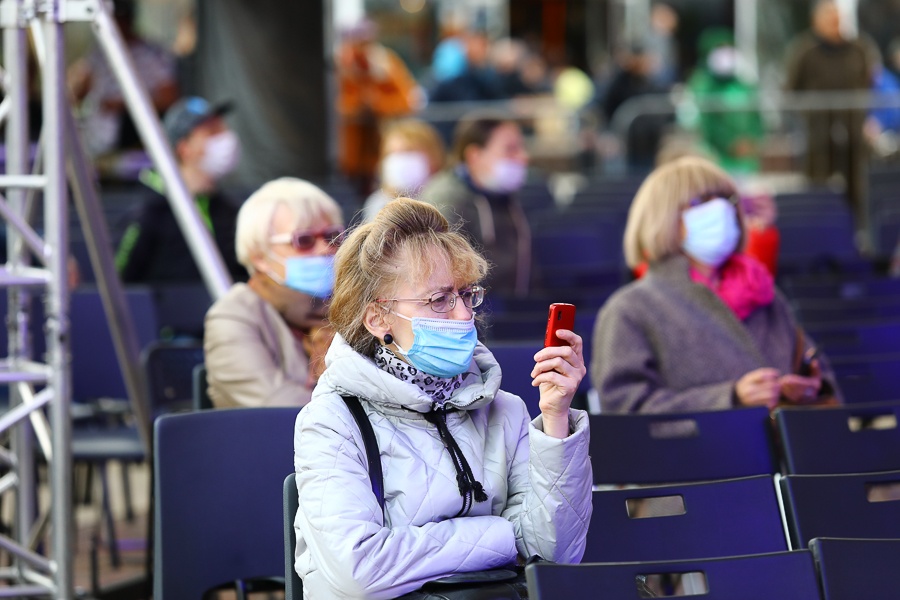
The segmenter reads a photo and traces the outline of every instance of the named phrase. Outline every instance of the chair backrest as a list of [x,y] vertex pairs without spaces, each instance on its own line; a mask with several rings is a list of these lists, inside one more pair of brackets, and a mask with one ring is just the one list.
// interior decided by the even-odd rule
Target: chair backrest
[[154,342],[145,348],[141,356],[147,380],[148,397],[155,415],[192,408],[194,394],[193,371],[197,364],[203,364],[204,358],[203,346],[200,342],[188,341],[186,342]]
[[777,428],[785,460],[786,470],[788,474],[829,474],[856,473],[900,470],[900,402],[882,404],[823,407],[812,410],[801,408],[788,408],[778,409],[775,414]]
[[875,540],[871,539],[851,539],[817,538],[811,541],[810,546],[817,564],[824,600],[856,600],[862,598],[869,600],[895,600],[898,595],[898,587],[895,578],[891,575],[900,563],[900,539]]
[[207,370],[205,363],[195,365],[192,375],[193,399],[193,406],[194,410],[205,410],[215,408],[208,393]]
[[830,322],[822,324],[807,324],[806,329],[811,338],[825,350],[830,357],[847,357],[867,355],[900,353],[900,319],[870,319],[865,321],[845,322]]
[[769,413],[765,407],[675,414],[603,414],[590,416],[590,450],[595,484],[651,484],[726,479],[776,473],[776,462],[769,432]]
[[292,473],[285,478],[283,486],[284,547],[285,589],[285,600],[303,600],[302,582],[294,567],[296,540],[296,533],[294,527],[294,519],[299,506],[298,492],[295,473]]
[[[71,295],[70,319],[71,327],[70,335],[71,343],[73,400],[82,401],[105,397],[116,398],[127,398],[127,393],[100,294],[96,289],[81,289]],[[126,299],[133,317],[138,344],[142,348],[157,338],[158,329],[154,297],[150,288],[128,288],[125,293]],[[43,351],[43,336],[36,336],[35,355],[40,356]]]
[[[788,549],[773,480],[768,475],[700,483],[593,491],[593,510],[583,562],[608,562],[695,559],[783,551]],[[680,508],[680,501],[684,505],[681,513],[662,516],[655,503],[664,503],[667,508]]]
[[839,277],[828,280],[822,280],[822,278],[798,277],[794,278],[781,278],[780,284],[788,296],[793,298],[845,299],[882,296],[895,296],[900,295],[900,280],[881,277],[856,277],[852,279],[845,277]]
[[298,408],[239,408],[166,415],[156,420],[154,434],[154,598],[199,598],[210,588],[239,579],[282,576],[284,572],[282,511],[276,509],[282,502],[282,484],[285,473],[292,471],[293,430]]
[[202,340],[205,316],[213,301],[205,285],[201,282],[193,283],[177,283],[159,283],[153,286],[160,327],[173,337],[189,337]]
[[[900,353],[887,354],[847,356],[835,358],[831,357],[831,364],[846,403],[868,403],[900,401],[900,385],[897,380],[897,374],[900,370]],[[896,304],[900,311],[900,299]]]
[[489,348],[500,366],[502,374],[501,388],[510,393],[520,396],[525,403],[531,416],[535,417],[540,414],[539,403],[539,392],[537,388],[531,386],[531,378],[530,373],[534,366],[533,356],[543,346],[539,340],[529,342],[505,343],[491,343]]
[[[642,592],[646,581],[652,581],[654,575],[669,574],[682,575],[682,581],[687,583],[686,573],[701,573],[708,592],[701,597],[710,600],[819,600],[819,594],[814,564],[810,551],[795,551],[712,559],[687,561],[565,565],[552,563],[536,563],[527,566],[525,570],[530,600],[551,600],[588,597],[599,598],[639,598],[653,596]],[[696,576],[690,582],[698,587]],[[693,590],[691,597],[699,590]]]
[[812,539],[818,537],[867,538],[879,539],[900,537],[900,498],[897,489],[900,484],[900,471],[878,473],[829,475],[787,475],[780,482],[793,548],[805,548]]
[[[489,342],[488,347],[500,366],[502,374],[501,389],[520,396],[525,403],[531,416],[535,417],[540,414],[539,401],[539,390],[531,385],[532,378],[530,374],[535,365],[533,357],[543,346],[542,340],[533,340],[516,342]],[[546,313],[539,316],[535,316],[536,330],[540,330],[542,335],[546,321]],[[579,392],[586,394],[589,388],[589,377],[584,377],[579,387]],[[585,366],[590,364],[590,344],[586,343],[583,350]]]

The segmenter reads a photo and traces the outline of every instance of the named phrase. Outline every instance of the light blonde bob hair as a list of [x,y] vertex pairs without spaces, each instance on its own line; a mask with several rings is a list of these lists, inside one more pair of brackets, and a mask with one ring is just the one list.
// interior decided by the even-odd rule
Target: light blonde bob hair
[[283,205],[291,212],[294,222],[293,227],[295,231],[306,229],[319,222],[323,222],[333,226],[341,226],[343,222],[341,208],[328,194],[310,182],[296,178],[284,177],[266,183],[250,196],[239,209],[236,228],[236,253],[238,261],[252,274],[256,271],[251,260],[264,254],[270,247],[269,239],[273,233],[273,217],[279,205]]
[[334,288],[329,307],[328,320],[353,349],[366,356],[373,356],[378,340],[365,328],[364,319],[368,307],[378,299],[394,297],[402,281],[412,278],[416,281],[427,281],[436,267],[449,265],[454,285],[461,287],[480,282],[487,273],[488,265],[485,259],[474,249],[463,235],[454,229],[435,207],[424,202],[401,197],[388,203],[372,221],[354,229],[342,244],[336,255]]
[[427,156],[431,172],[435,172],[443,168],[446,161],[444,144],[438,131],[431,125],[419,119],[409,118],[390,122],[383,127],[381,135],[382,139],[380,154],[380,160],[384,159],[386,155],[386,148],[389,138],[400,138],[408,145],[421,151]]
[[[681,252],[681,213],[689,206],[692,199],[715,195],[727,198],[737,193],[735,183],[723,170],[707,159],[695,156],[688,156],[667,163],[655,169],[641,185],[630,207],[624,238],[624,254],[629,267],[634,268],[645,262],[652,263]],[[738,216],[743,232],[743,220],[739,207]],[[738,248],[743,246],[743,233]]]

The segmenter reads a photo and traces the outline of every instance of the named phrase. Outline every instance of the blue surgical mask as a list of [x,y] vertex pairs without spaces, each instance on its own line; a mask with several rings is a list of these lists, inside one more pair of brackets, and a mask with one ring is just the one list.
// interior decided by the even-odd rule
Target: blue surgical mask
[[332,295],[334,280],[334,255],[318,256],[303,256],[284,258],[270,253],[272,259],[284,265],[285,269],[285,276],[283,280],[269,272],[269,276],[287,287],[317,298],[326,298]]
[[416,317],[410,318],[396,313],[392,313],[411,322],[414,339],[413,344],[407,352],[395,342],[396,347],[414,367],[428,374],[444,378],[450,378],[465,372],[471,363],[477,341],[477,333],[474,322],[474,318],[464,321],[449,319]]
[[734,252],[740,239],[741,233],[734,205],[726,199],[715,198],[686,210],[681,214],[686,233],[682,245],[684,252],[699,262],[716,268],[725,262]]

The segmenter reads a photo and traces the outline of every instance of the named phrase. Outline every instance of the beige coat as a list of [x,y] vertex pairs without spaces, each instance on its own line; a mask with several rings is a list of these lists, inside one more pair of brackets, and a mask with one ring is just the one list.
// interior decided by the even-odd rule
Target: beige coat
[[309,360],[300,341],[293,334],[285,321],[272,305],[265,301],[246,284],[237,283],[211,307],[205,318],[204,347],[210,398],[217,407],[300,406],[309,402],[312,390],[308,385]]

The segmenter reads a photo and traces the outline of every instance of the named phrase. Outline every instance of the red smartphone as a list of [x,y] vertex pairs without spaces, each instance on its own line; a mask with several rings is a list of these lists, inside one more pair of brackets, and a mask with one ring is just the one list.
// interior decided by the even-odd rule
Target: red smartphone
[[544,347],[553,346],[562,346],[567,343],[556,336],[557,329],[564,329],[572,331],[574,328],[576,307],[572,304],[564,303],[554,303],[550,305],[544,343]]

